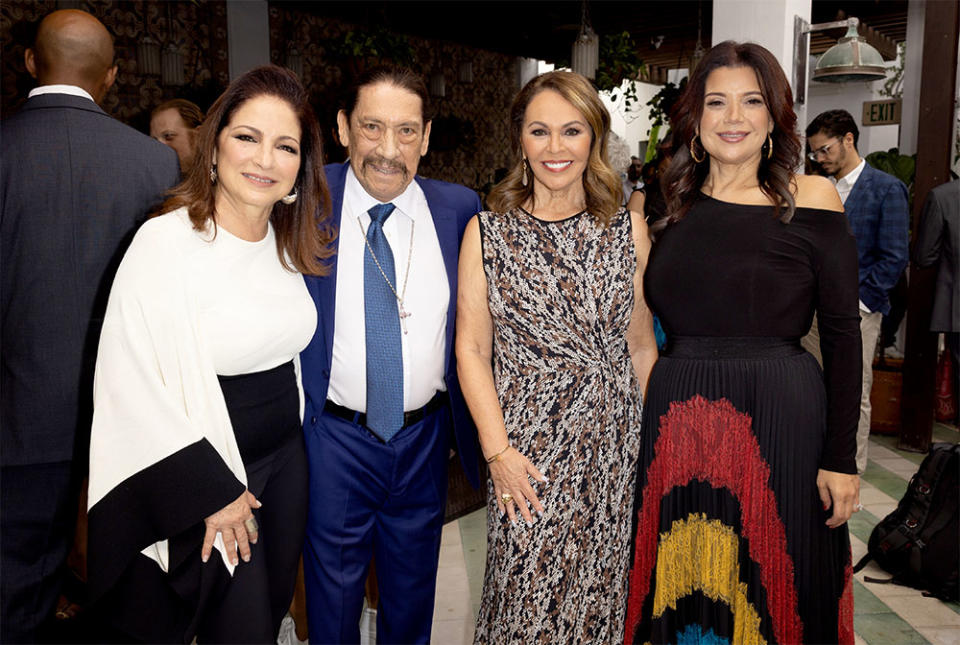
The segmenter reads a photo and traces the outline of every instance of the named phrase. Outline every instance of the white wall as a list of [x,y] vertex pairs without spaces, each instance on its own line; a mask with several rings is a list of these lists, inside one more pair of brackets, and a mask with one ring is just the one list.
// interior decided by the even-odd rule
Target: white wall
[[[860,134],[858,147],[860,154],[864,156],[876,151],[885,151],[898,145],[900,125],[862,126],[862,106],[865,101],[884,100],[890,98],[880,94],[884,81],[836,84],[815,82],[811,79],[817,58],[811,57],[808,67],[809,73],[807,111],[807,123],[798,124],[802,133],[805,129],[807,124],[822,112],[833,109],[845,109],[852,115],[860,130]],[[895,61],[887,64],[889,70],[894,66]]]
[[649,114],[650,109],[646,104],[663,86],[637,82],[636,86],[637,100],[632,102],[629,109],[625,108],[622,96],[622,92],[618,92],[617,101],[610,100],[610,92],[600,92],[601,99],[611,115],[611,130],[625,140],[628,144],[632,155],[638,155],[640,142],[649,140],[650,119]]

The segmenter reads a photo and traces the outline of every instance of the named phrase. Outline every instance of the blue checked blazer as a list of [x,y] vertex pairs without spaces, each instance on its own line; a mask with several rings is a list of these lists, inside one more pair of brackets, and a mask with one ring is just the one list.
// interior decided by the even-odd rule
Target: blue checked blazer
[[890,308],[888,293],[896,284],[908,261],[908,237],[909,213],[907,189],[899,179],[866,164],[845,202],[845,211],[857,244],[859,269],[859,299],[873,312],[888,313]]

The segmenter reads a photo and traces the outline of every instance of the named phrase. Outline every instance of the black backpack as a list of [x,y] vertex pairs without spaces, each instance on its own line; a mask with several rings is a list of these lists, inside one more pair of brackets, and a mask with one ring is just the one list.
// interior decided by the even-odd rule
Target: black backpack
[[869,561],[874,560],[893,576],[889,579],[864,578],[868,582],[901,584],[923,590],[925,595],[947,600],[958,601],[958,553],[960,549],[960,518],[958,514],[958,498],[960,494],[960,444],[946,443],[935,443],[915,474],[911,479],[907,491],[895,510],[876,525],[870,535],[867,554],[854,566],[854,572],[860,571]]

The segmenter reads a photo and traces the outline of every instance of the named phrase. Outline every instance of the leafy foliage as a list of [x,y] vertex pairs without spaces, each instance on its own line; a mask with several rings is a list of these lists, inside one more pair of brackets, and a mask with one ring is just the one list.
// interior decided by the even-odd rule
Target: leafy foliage
[[909,202],[912,207],[914,192],[914,184],[916,165],[916,154],[910,155],[901,155],[897,147],[884,151],[876,151],[867,155],[864,160],[874,168],[894,176],[901,180],[908,188]]
[[378,27],[365,30],[347,30],[338,38],[327,45],[327,50],[332,60],[349,62],[364,61],[372,63],[376,63],[389,61],[399,65],[412,66],[415,61],[414,51],[407,37],[389,30],[383,27]]
[[[601,36],[599,48],[599,63],[596,76],[596,84],[599,90],[611,92],[611,100],[616,100],[618,92],[623,92],[624,107],[628,109],[632,103],[638,100],[634,82],[643,71],[644,63],[629,32],[625,31],[618,34]],[[626,87],[621,89],[623,81],[631,81]]]

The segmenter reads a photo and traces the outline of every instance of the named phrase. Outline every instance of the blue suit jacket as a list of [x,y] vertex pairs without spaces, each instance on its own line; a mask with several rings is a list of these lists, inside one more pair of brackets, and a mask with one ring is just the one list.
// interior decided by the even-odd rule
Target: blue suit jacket
[[[454,342],[459,248],[467,222],[482,208],[477,194],[463,186],[416,176],[415,179],[423,191],[434,222],[448,279],[450,297],[446,323],[445,370],[444,378],[447,388],[458,452],[467,477],[474,487],[479,487],[478,446],[476,432],[462,395],[457,376]],[[330,263],[331,269],[329,275],[320,277],[306,276],[306,285],[318,309],[318,327],[311,342],[301,355],[303,382],[306,399],[304,418],[305,430],[309,432],[316,423],[327,397],[332,359],[337,269],[337,254]],[[326,172],[332,199],[332,222],[339,230],[345,181],[349,163],[327,165]],[[338,251],[339,236],[333,244]]]
[[857,243],[859,270],[859,299],[873,312],[888,313],[890,308],[888,294],[898,281],[908,261],[908,237],[909,215],[907,189],[899,179],[866,164],[845,203],[845,211]]

